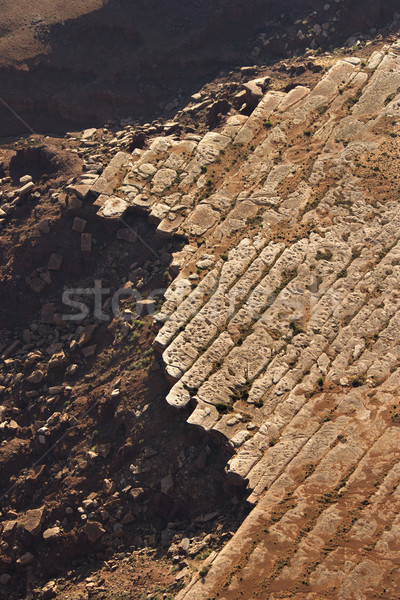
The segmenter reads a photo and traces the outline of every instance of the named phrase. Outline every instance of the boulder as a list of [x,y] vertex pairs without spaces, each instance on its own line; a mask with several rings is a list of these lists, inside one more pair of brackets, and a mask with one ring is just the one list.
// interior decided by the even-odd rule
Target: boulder
[[17,191],[18,195],[20,198],[25,196],[29,194],[33,189],[34,187],[34,183],[31,181],[27,183]]
[[52,253],[50,257],[48,264],[48,269],[57,271],[60,270],[62,264],[63,258],[62,256],[56,253]]
[[90,186],[82,184],[75,184],[68,186],[68,188],[69,192],[73,193],[76,197],[79,200],[83,200],[86,196],[90,190]]
[[250,109],[254,109],[258,104],[264,95],[269,82],[269,78],[259,78],[250,81],[244,84],[244,88],[246,93],[245,98],[246,104]]
[[31,564],[33,562],[34,558],[33,554],[29,553],[31,552],[27,552],[24,554],[16,561],[18,565],[23,566],[27,566]]
[[17,520],[12,520],[4,522],[2,534],[3,539],[4,538],[9,537],[14,531],[17,524]]
[[190,544],[190,542],[189,538],[183,538],[179,546],[181,551],[182,552],[186,554],[188,552]]
[[41,313],[41,323],[48,324],[54,324],[55,305],[52,303],[46,303],[43,307]]
[[49,362],[49,368],[58,368],[64,366],[65,366],[66,360],[66,356],[64,352],[65,351],[61,351],[52,355]]
[[45,507],[40,508],[28,510],[26,514],[21,518],[21,523],[24,529],[29,533],[34,536],[38,535],[40,533],[42,526],[42,522],[45,510]]
[[81,139],[83,141],[90,139],[96,134],[96,128],[90,128],[83,131]]
[[48,234],[50,231],[50,223],[48,219],[43,219],[43,220],[39,222],[38,227],[39,231],[44,234]]
[[43,381],[44,377],[44,373],[40,370],[35,370],[31,375],[27,377],[26,381],[32,385],[39,384]]
[[43,539],[46,541],[50,541],[56,539],[60,537],[61,531],[59,527],[57,526],[53,526],[55,527],[49,528],[43,532]]
[[79,233],[83,233],[87,223],[87,220],[83,219],[79,217],[75,217],[72,227],[72,230]]
[[85,525],[83,530],[86,536],[91,543],[95,543],[103,536],[106,531],[101,525],[101,524],[95,521],[88,521]]

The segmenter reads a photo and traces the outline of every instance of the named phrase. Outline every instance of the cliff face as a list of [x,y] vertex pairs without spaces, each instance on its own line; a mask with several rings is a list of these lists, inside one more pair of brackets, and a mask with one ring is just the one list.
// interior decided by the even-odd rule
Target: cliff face
[[[293,1],[259,0],[245,0],[189,2],[153,0],[149,2],[121,0],[100,3],[93,0],[93,10],[72,17],[63,6],[57,7],[59,17],[32,18],[26,27],[19,26],[16,36],[15,61],[10,50],[0,66],[0,84],[3,100],[19,115],[20,120],[5,106],[0,107],[0,136],[14,135],[28,130],[62,132],[69,128],[84,126],[100,126],[109,119],[127,117],[146,119],[163,112],[169,103],[182,104],[208,78],[225,68],[265,62],[274,57],[299,53],[310,45],[335,45],[356,33],[362,33],[392,20],[396,2],[324,2],[312,0],[293,5]],[[28,28],[31,38],[23,37],[23,31]]]

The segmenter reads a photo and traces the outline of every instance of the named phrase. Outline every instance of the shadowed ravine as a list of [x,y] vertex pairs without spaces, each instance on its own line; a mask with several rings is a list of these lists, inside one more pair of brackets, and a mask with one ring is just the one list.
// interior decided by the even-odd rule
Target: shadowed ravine
[[[334,47],[349,37],[389,23],[393,18],[396,2],[370,1],[331,2],[331,6],[316,0],[294,3],[290,0],[244,0],[187,2],[155,0],[149,2],[126,0],[111,0],[98,10],[63,22],[49,25],[44,21],[32,26],[38,46],[37,56],[25,59],[22,51],[17,64],[0,65],[0,87],[2,97],[30,128],[38,132],[64,132],[69,129],[103,125],[109,119],[129,117],[143,121],[165,113],[166,107],[172,103],[171,117],[203,83],[225,69],[269,62],[277,57],[300,53],[315,40],[318,45]],[[27,126],[2,104],[0,110],[0,138],[28,132]],[[322,33],[314,33],[313,26],[332,21],[332,26]],[[306,35],[302,38],[297,35],[302,26]]]

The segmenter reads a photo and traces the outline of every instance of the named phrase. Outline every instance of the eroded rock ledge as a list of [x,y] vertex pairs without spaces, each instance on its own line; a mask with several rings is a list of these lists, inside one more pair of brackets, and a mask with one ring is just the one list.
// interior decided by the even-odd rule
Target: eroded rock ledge
[[272,599],[282,597],[281,589],[290,590],[293,598],[316,598],[323,592],[342,598],[368,597],[382,589],[388,598],[399,586],[391,571],[397,558],[399,470],[396,459],[399,441],[397,402],[400,352],[398,344],[399,318],[400,241],[399,190],[395,164],[400,106],[400,42],[373,53],[367,62],[350,56],[333,63],[315,87],[297,86],[287,92],[268,91],[250,116],[230,115],[221,131],[178,140],[171,136],[154,139],[149,149],[117,154],[101,177],[84,192],[96,191],[100,215],[116,218],[133,208],[147,211],[162,236],[182,235],[191,239],[172,263],[180,274],[165,295],[166,300],[156,320],[160,327],[155,343],[161,352],[172,387],[166,401],[178,408],[194,403],[189,422],[221,436],[236,451],[227,468],[231,479],[248,483],[254,510],[202,580],[195,577],[178,598],[201,599],[216,597],[235,600],[244,588],[248,597],[267,588]]

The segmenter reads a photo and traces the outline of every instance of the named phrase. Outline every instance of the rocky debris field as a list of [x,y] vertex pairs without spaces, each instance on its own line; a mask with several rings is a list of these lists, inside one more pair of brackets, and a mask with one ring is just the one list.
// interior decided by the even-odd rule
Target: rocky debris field
[[241,68],[200,88],[185,107],[171,107],[171,117],[140,125],[124,122],[50,138],[36,135],[1,147],[0,266],[0,482],[0,594],[6,598],[136,598],[204,600],[249,598],[346,599],[398,598],[398,545],[399,347],[398,343],[399,197],[400,40],[392,34],[329,53],[313,52],[266,67]]
[[[1,209],[0,414],[0,475],[1,489],[0,596],[5,598],[100,597],[126,588],[134,599],[145,597],[153,590],[161,590],[170,599],[192,568],[198,569],[232,534],[248,509],[240,502],[245,491],[231,486],[224,478],[224,467],[231,452],[213,439],[185,423],[185,413],[178,413],[164,402],[169,387],[152,344],[155,336],[151,314],[163,301],[162,293],[171,282],[170,267],[174,254],[182,248],[183,238],[165,239],[155,233],[156,224],[137,211],[121,219],[99,217],[95,192],[87,198],[87,186],[100,185],[127,144],[131,144],[131,128],[122,133],[92,130],[60,140],[31,139],[2,150]],[[86,307],[84,316],[77,321],[68,319],[75,311],[61,299],[65,290],[73,290]],[[100,318],[95,311],[94,282],[105,290],[100,299]],[[140,293],[140,302],[129,293],[133,289]],[[119,302],[113,307],[116,292],[122,292]]]

